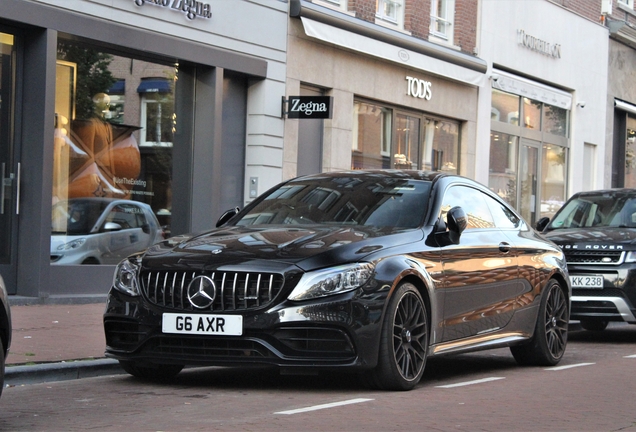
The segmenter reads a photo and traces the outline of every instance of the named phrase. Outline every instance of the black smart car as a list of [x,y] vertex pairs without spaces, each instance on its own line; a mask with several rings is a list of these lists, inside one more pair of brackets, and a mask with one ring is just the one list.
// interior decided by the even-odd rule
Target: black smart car
[[604,330],[610,321],[618,321],[636,324],[636,189],[612,189],[577,193],[572,196],[555,215],[552,220],[542,219],[537,223],[537,229],[542,230],[545,236],[559,245],[566,255],[573,292],[571,318],[579,321],[584,329],[596,331]]
[[171,238],[123,261],[117,268],[104,317],[107,356],[119,360],[125,371],[140,378],[164,378],[178,374],[185,365],[210,365],[269,364],[290,371],[350,368],[359,372],[376,388],[410,390],[420,381],[428,356],[508,346],[518,363],[552,366],[560,361],[566,348],[570,300],[570,285],[563,252],[532,229],[496,195],[474,181],[462,177],[418,171],[354,171],[321,174],[289,180],[266,192],[243,210],[224,214],[215,229],[203,234]]

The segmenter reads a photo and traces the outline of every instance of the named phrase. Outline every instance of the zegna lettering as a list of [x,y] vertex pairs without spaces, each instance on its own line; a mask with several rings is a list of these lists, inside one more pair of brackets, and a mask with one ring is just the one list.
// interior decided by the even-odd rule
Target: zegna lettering
[[432,83],[428,81],[423,80],[408,76],[406,76],[407,84],[407,95],[410,96],[428,100],[430,100],[432,96],[432,90],[431,92]]
[[198,0],[133,0],[136,5],[141,7],[147,4],[175,10],[185,13],[186,17],[191,20],[193,20],[197,17],[208,18],[212,18],[211,5]]
[[292,99],[291,101],[292,103],[290,111],[298,112],[302,112],[307,115],[311,115],[314,112],[327,112],[328,108],[326,103],[316,103],[314,102],[302,103],[297,99]]
[[523,46],[539,53],[556,58],[561,58],[561,44],[552,44],[545,41],[537,38],[533,36],[526,34],[524,30],[520,29],[517,30],[518,36],[518,43]]

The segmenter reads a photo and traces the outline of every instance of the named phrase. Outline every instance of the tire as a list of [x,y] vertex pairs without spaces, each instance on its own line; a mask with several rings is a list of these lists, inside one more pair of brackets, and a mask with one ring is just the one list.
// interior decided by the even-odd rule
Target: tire
[[389,301],[381,332],[379,356],[377,367],[368,373],[368,381],[372,386],[385,390],[409,390],[415,387],[422,377],[426,363],[428,343],[428,329],[427,312],[423,299],[415,286],[409,283],[404,283],[397,288]]
[[141,379],[155,381],[160,381],[169,379],[174,377],[183,369],[184,365],[168,364],[163,364],[143,363],[132,361],[128,361],[120,360],[119,362],[123,370],[131,375]]
[[587,319],[579,321],[582,328],[588,331],[602,331],[606,329],[609,323],[608,321],[602,320],[592,320]]
[[1,396],[4,386],[5,364],[5,358],[4,345],[2,339],[0,339],[0,394]]
[[510,348],[513,355],[519,365],[552,366],[557,364],[563,356],[566,349],[569,317],[569,306],[566,296],[557,281],[551,279],[544,290],[542,297],[535,327],[534,335],[528,343]]

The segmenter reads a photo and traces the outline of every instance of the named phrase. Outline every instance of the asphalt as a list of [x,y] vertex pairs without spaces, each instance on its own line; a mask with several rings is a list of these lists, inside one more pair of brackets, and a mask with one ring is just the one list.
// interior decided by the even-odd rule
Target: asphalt
[[5,386],[13,386],[53,381],[57,381],[124,373],[115,360],[104,358],[105,340],[102,318],[105,307],[105,298],[84,299],[84,304],[57,304],[53,301],[42,304],[34,304],[18,299],[12,299],[11,311],[12,317],[12,340],[5,370]]

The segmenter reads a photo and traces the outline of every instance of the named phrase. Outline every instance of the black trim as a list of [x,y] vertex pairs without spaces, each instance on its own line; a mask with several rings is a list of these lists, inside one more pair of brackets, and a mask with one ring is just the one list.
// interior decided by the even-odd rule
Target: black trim
[[298,18],[303,17],[329,25],[403,48],[434,58],[483,73],[487,72],[487,62],[480,58],[473,56],[439,45],[385,28],[312,3],[305,0],[290,0],[290,17]]

